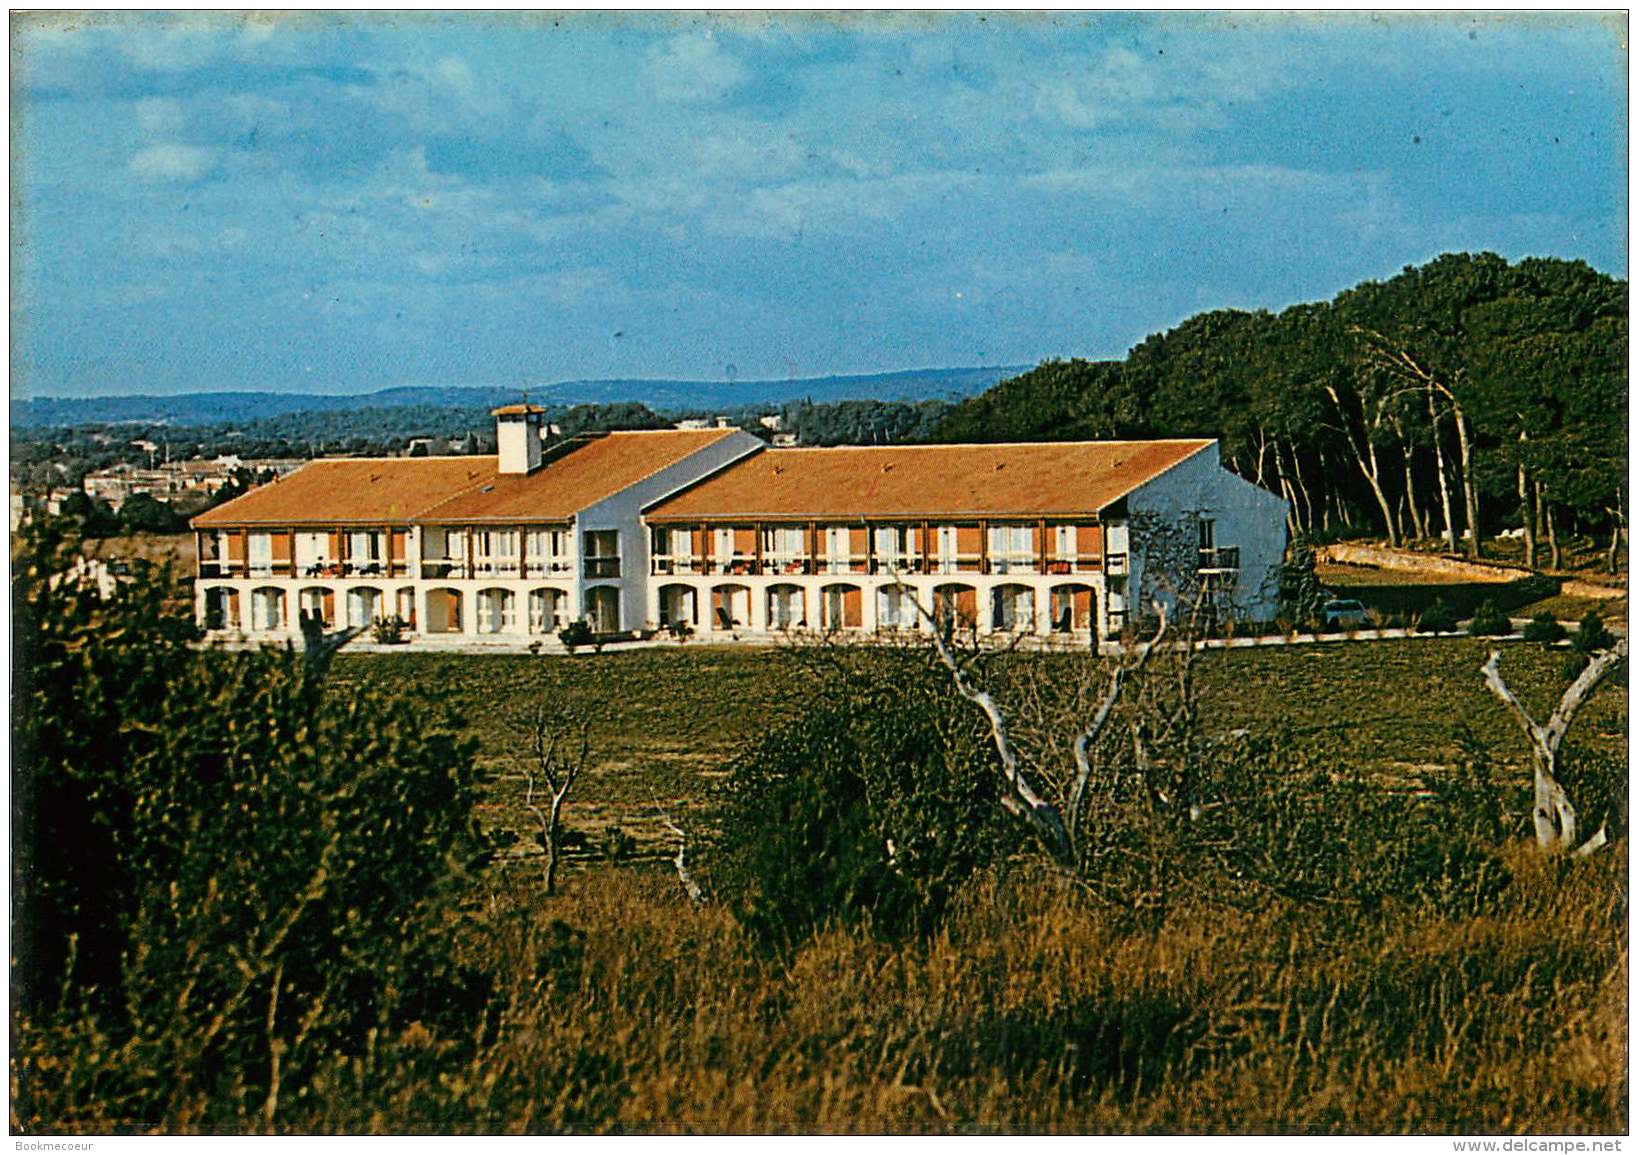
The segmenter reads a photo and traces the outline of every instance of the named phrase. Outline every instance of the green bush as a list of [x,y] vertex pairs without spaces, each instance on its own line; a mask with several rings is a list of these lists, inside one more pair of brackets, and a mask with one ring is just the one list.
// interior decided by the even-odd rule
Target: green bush
[[1486,600],[1479,605],[1468,625],[1468,633],[1472,636],[1506,636],[1512,634],[1512,625],[1507,615],[1501,612],[1493,601]]
[[[453,887],[484,850],[473,822],[472,745],[426,719],[426,709],[361,688],[331,693],[303,664],[302,655],[272,648],[240,655],[195,651],[196,630],[163,609],[168,590],[147,572],[104,603],[92,589],[51,584],[66,560],[69,543],[38,536],[26,544],[14,570],[14,999],[22,1025],[14,1040],[33,1060],[60,1049],[53,1065],[76,1074],[61,1090],[55,1116],[72,1115],[61,1096],[82,1095],[131,1126],[244,1129],[247,1111],[265,1117],[274,1085],[288,1101],[340,1060],[363,1057],[378,1034],[413,1022],[468,1022],[483,989],[447,960],[439,927]],[[22,1119],[53,1078],[17,1078]]]
[[926,651],[885,651],[853,656],[860,665],[830,680],[797,719],[769,733],[728,768],[720,836],[713,855],[713,877],[745,927],[766,947],[789,950],[829,923],[863,924],[888,939],[928,932],[938,924],[958,890],[1013,837],[998,807],[998,772],[981,715],[957,695],[937,659]]
[[1453,611],[1440,599],[1436,599],[1419,615],[1416,628],[1419,633],[1442,633],[1455,631],[1457,627],[1457,620]]
[[1524,640],[1528,642],[1538,642],[1551,645],[1563,640],[1566,635],[1566,630],[1553,614],[1544,611],[1535,615],[1525,627],[1523,633]]
[[1614,645],[1616,639],[1604,625],[1601,615],[1595,610],[1589,610],[1579,623],[1577,631],[1570,637],[1571,650],[1580,655],[1589,655],[1595,652],[1607,649]]
[[402,618],[395,615],[390,617],[377,618],[372,627],[372,637],[377,644],[390,645],[405,644],[408,639],[404,636],[409,624]]

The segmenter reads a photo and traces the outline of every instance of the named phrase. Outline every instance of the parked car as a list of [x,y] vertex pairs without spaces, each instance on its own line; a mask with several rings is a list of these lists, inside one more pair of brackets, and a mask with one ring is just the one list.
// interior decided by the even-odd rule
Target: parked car
[[1321,613],[1322,624],[1327,628],[1358,628],[1366,623],[1366,609],[1359,601],[1350,599],[1333,599],[1326,602]]

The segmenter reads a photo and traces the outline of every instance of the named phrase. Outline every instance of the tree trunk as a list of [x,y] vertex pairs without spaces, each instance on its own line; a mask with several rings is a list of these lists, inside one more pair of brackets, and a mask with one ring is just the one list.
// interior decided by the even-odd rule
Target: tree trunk
[[565,794],[555,793],[550,807],[545,849],[546,857],[544,872],[544,891],[549,896],[555,894],[555,882],[561,851],[561,833],[560,814]]
[[1427,393],[1431,430],[1440,494],[1446,549],[1453,554],[1457,548],[1450,492],[1441,440],[1435,394],[1430,386]]
[[[1305,513],[1304,520],[1307,532],[1312,533],[1314,525],[1314,509],[1311,496],[1302,475],[1299,450],[1294,442],[1290,448],[1292,471],[1292,480],[1301,499]],[[1279,446],[1276,442],[1276,453]]]
[[1396,520],[1391,505],[1381,484],[1375,444],[1367,439],[1367,455],[1360,462],[1361,469],[1366,478],[1383,514],[1389,548],[1397,548],[1400,543],[1400,536],[1396,527]]
[[1305,534],[1301,521],[1301,512],[1294,489],[1284,470],[1279,453],[1278,440],[1273,443],[1273,460],[1274,472],[1279,484],[1281,494],[1287,504],[1287,522],[1290,535],[1294,538]]
[[1616,506],[1610,510],[1612,518],[1611,538],[1607,561],[1608,573],[1618,574],[1619,547],[1624,529],[1624,507],[1621,489],[1618,485],[1616,492]]
[[1468,549],[1470,556],[1475,559],[1481,557],[1478,497],[1472,469],[1472,448],[1465,412],[1453,403],[1460,453],[1465,514],[1469,536]]
[[1405,438],[1401,420],[1396,416],[1394,420],[1394,429],[1400,445],[1404,482],[1405,504],[1409,513],[1412,529],[1417,540],[1425,539],[1428,535],[1424,516],[1417,502],[1413,465],[1414,457],[1413,449]]
[[1556,527],[1552,511],[1551,502],[1544,495],[1539,478],[1536,483],[1536,507],[1541,520],[1543,530],[1548,544],[1550,568],[1556,571],[1561,568],[1561,552],[1556,533]]
[[1521,460],[1517,467],[1517,487],[1521,505],[1521,515],[1525,554],[1524,563],[1527,568],[1534,570],[1536,566],[1535,512],[1532,505],[1532,496],[1525,468]]

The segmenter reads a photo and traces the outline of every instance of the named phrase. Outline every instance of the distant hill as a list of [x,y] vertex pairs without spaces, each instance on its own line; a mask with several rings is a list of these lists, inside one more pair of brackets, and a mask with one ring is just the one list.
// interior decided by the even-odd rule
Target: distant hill
[[[933,399],[957,400],[977,394],[1028,367],[1011,366],[917,370],[797,379],[730,382],[657,379],[572,380],[529,389],[530,400],[559,405],[639,401],[656,410],[692,410],[778,404],[807,398],[816,403],[849,400],[916,401]],[[84,398],[40,397],[12,401],[12,421],[19,426],[68,425],[120,421],[198,425],[251,420],[302,412],[335,412],[416,407],[457,408],[487,407],[519,399],[520,389],[514,386],[429,386],[391,388],[363,394],[303,394],[268,392],[204,392],[165,396],[137,395]]]

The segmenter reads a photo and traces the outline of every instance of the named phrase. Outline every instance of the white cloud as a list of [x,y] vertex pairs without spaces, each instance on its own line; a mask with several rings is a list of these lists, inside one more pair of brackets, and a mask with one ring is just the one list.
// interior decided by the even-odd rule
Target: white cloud
[[718,102],[747,79],[746,69],[734,56],[723,50],[713,35],[706,33],[678,36],[651,50],[646,67],[647,78],[655,96],[662,101],[689,104],[706,104]]
[[128,166],[131,174],[138,179],[151,182],[193,182],[206,175],[215,165],[215,152],[210,149],[173,143],[166,143],[143,148],[133,155]]
[[139,125],[149,137],[173,137],[180,132],[186,122],[186,113],[181,103],[173,98],[145,98],[137,102],[136,111]]
[[118,50],[137,67],[150,72],[179,73],[200,67],[215,57],[221,45],[224,25],[221,19],[187,17],[133,28],[119,34],[117,40]]

